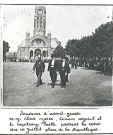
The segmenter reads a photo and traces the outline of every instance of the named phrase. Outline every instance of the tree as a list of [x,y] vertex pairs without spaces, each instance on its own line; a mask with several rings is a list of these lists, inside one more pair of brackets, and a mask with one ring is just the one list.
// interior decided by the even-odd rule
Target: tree
[[58,45],[53,52],[54,53],[56,57],[60,57],[64,55],[65,52],[62,46],[60,45]]
[[9,49],[10,47],[8,42],[3,41],[3,61],[6,61],[6,52],[9,52]]
[[105,24],[102,24],[101,26],[96,29],[95,28],[95,33],[94,33],[91,35],[86,37],[82,37],[82,38],[78,40],[76,39],[68,40],[66,47],[66,49],[65,49],[67,54],[73,57],[73,56],[78,57],[80,57],[80,59],[85,58],[91,58],[96,57],[94,58],[98,57],[98,59],[101,59],[101,57],[111,57],[112,55],[112,51],[113,35],[113,22],[109,22]]
[[73,39],[72,40],[68,40],[66,47],[66,49],[65,49],[67,54],[71,56],[72,57],[78,55],[75,53],[79,51],[79,49],[77,47],[77,40]]

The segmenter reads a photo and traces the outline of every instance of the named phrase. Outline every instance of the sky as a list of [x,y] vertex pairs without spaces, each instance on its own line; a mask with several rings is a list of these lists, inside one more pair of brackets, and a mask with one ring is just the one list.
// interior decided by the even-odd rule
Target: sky
[[[42,5],[46,7],[46,36],[48,32],[51,32],[51,36],[56,38],[60,41],[62,46],[65,47],[65,46],[69,39],[79,39],[83,37],[83,36],[87,36],[93,34],[91,33],[96,31],[94,30],[99,27],[102,23],[104,24],[112,21],[112,6],[93,6],[84,5],[86,6],[80,5]],[[25,38],[25,36],[26,32],[30,32],[30,37],[34,36],[33,35],[34,23],[34,10],[36,5],[2,5],[2,40],[4,40],[9,43],[10,49],[10,51],[17,51],[18,44],[19,46]]]

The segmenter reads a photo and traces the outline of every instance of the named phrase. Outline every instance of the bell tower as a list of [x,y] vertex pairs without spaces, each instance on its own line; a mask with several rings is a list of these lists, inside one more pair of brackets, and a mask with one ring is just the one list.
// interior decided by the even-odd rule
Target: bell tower
[[34,28],[33,35],[37,35],[37,34],[45,36],[46,32],[46,8],[43,6],[36,6],[35,8],[34,21]]

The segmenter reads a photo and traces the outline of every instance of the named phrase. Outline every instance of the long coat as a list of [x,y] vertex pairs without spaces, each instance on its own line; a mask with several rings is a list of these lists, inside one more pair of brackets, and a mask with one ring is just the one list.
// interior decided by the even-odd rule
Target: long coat
[[62,66],[63,62],[63,60],[62,60],[60,61],[59,62],[59,70],[61,81],[61,87],[66,87],[66,83],[68,80],[68,75],[70,72],[70,68],[68,62],[65,60],[64,59],[65,63],[64,67]]
[[55,68],[53,69],[57,70],[57,62],[58,64],[57,60],[55,60],[54,65],[54,66],[55,67],[51,67],[52,63],[52,59],[51,59],[48,66],[48,71],[54,70],[52,69]]
[[44,72],[45,68],[45,65],[43,61],[41,60],[36,60],[35,64],[34,64],[33,69],[34,71],[36,68],[36,73],[40,73]]
[[48,71],[50,71],[50,75],[52,82],[53,87],[54,86],[56,81],[57,75],[57,62],[58,61],[54,60],[54,65],[52,65],[52,60],[50,60],[48,67]]
[[65,66],[63,68],[62,65],[63,60],[62,60],[60,61],[59,62],[58,66],[59,64],[59,68],[58,68],[60,73],[63,71],[68,74],[70,73],[70,68],[68,63],[65,59]]

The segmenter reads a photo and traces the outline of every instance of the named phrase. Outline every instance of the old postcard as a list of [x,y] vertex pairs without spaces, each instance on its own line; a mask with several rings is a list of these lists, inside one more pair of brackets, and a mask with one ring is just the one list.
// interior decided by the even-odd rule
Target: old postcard
[[1,123],[2,129],[0,133],[8,134],[34,134],[71,133],[113,133],[112,124],[113,119],[112,114],[113,111],[112,106],[112,60],[113,56],[112,52],[113,36],[113,6],[100,4],[101,5],[65,4],[13,4],[15,5],[7,4],[1,4],[1,38],[2,36],[1,45],[1,53],[0,51],[1,59],[1,76],[0,80],[1,84],[1,114],[0,119],[7,122],[5,123]]

